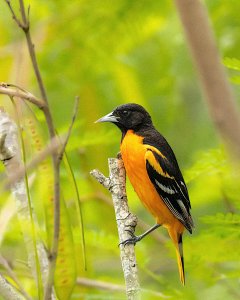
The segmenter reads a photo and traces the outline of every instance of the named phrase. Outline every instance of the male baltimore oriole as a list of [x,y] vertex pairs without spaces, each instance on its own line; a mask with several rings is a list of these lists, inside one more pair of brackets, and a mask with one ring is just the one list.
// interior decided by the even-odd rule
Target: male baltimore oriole
[[156,224],[146,232],[139,236],[134,236],[130,239],[124,242],[124,244],[131,243],[136,243],[149,233],[162,225],[166,227],[176,249],[180,279],[183,285],[185,284],[184,263],[183,257],[182,236],[185,228],[192,234],[193,222],[190,212],[191,206],[187,189],[175,156],[170,146],[166,140],[155,128],[148,112],[142,106],[132,103],[119,106],[112,112],[98,120],[97,122],[112,122],[121,130],[122,136],[120,149],[127,175],[135,191],[142,202],[145,206],[156,219]]

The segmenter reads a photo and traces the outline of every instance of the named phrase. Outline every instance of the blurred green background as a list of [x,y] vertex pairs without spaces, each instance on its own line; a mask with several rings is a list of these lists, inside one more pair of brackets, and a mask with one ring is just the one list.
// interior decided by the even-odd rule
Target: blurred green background
[[[149,111],[156,127],[167,139],[174,150],[188,185],[192,206],[192,213],[196,227],[192,236],[186,233],[184,239],[186,286],[182,287],[179,281],[174,249],[164,229],[159,230],[136,245],[137,260],[141,287],[145,290],[142,299],[159,299],[169,296],[173,299],[229,299],[239,299],[240,259],[239,172],[237,167],[233,168],[210,118],[173,1],[167,0],[132,1],[126,0],[107,1],[91,0],[45,0],[39,1],[34,0],[24,2],[30,5],[31,32],[55,124],[59,133],[66,132],[71,120],[75,96],[80,96],[80,105],[77,119],[67,149],[68,156],[76,178],[82,204],[84,228],[86,243],[87,271],[83,268],[82,251],[79,224],[76,214],[75,193],[67,168],[62,168],[61,189],[66,207],[66,221],[69,226],[68,233],[72,238],[72,258],[75,262],[77,276],[117,284],[124,284],[119,255],[118,240],[114,214],[109,193],[90,177],[89,171],[96,168],[108,175],[107,157],[115,157],[119,149],[120,131],[111,124],[94,124],[95,120],[108,113],[119,104],[134,102],[141,104]],[[39,93],[29,57],[24,36],[12,19],[6,3],[0,3],[0,81],[17,84],[39,97]],[[238,63],[240,43],[240,2],[235,0],[223,1],[204,1],[208,9],[222,58],[236,58],[231,69],[227,70],[239,102],[239,70]],[[1,242],[0,253],[8,259],[27,291],[34,296],[34,284],[27,274],[25,247],[14,211],[7,221],[6,212],[12,200],[8,192],[1,190],[0,224],[5,224],[0,228]],[[29,159],[36,154],[36,138],[29,132],[29,119],[33,122],[43,145],[47,142],[47,133],[42,113],[32,106],[18,103],[22,127]],[[31,193],[38,219],[41,237],[47,242],[43,205],[43,190],[51,176],[40,176],[41,167],[30,174],[32,181]],[[110,292],[76,284],[70,299],[125,299],[125,292]],[[141,233],[147,227],[143,224],[153,225],[154,219],[145,211],[128,183],[129,208],[142,220],[136,232]],[[1,96],[0,103],[11,116],[15,115],[12,105],[7,97]],[[11,1],[18,13],[18,1]],[[1,166],[2,178],[4,170]]]

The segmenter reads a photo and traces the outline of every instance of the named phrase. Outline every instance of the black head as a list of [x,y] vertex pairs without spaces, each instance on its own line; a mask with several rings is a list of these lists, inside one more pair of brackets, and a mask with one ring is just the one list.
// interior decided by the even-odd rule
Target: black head
[[140,105],[132,103],[128,103],[130,104],[126,104],[119,106],[112,112],[98,120],[95,122],[111,122],[115,124],[120,128],[123,133],[130,129],[135,130],[133,131],[138,131],[144,128],[153,126],[152,125],[152,121],[150,116],[146,110]]

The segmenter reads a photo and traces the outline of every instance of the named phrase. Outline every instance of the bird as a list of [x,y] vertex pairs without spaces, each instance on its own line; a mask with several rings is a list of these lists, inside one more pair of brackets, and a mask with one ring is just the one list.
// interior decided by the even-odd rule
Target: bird
[[175,247],[176,251],[180,281],[185,286],[185,278],[182,235],[186,228],[190,234],[194,226],[193,220],[190,211],[191,207],[188,190],[181,172],[175,155],[171,147],[167,141],[157,130],[154,126],[150,115],[143,106],[135,103],[129,103],[118,106],[110,113],[95,122],[110,122],[116,125],[120,129],[122,134],[120,146],[120,151],[121,155],[127,175],[137,195],[147,210],[152,214],[156,221],[156,224],[139,236],[135,236],[123,242],[124,245],[131,243],[135,244],[151,232],[161,226],[166,228]]

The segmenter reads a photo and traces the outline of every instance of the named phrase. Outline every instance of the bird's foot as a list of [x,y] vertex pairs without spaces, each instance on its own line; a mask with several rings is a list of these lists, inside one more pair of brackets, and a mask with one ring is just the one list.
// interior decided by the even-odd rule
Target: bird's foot
[[147,235],[162,225],[160,224],[156,224],[153,226],[145,232],[142,234],[138,236],[135,236],[134,234],[135,226],[130,226],[129,229],[125,230],[131,235],[131,238],[127,239],[119,244],[119,246],[121,245],[134,244],[134,245],[141,240]]
[[119,246],[121,245],[125,246],[129,244],[133,244],[134,245],[139,241],[143,238],[142,237],[141,235],[139,236],[132,235],[132,237],[128,239],[127,239],[119,244]]

